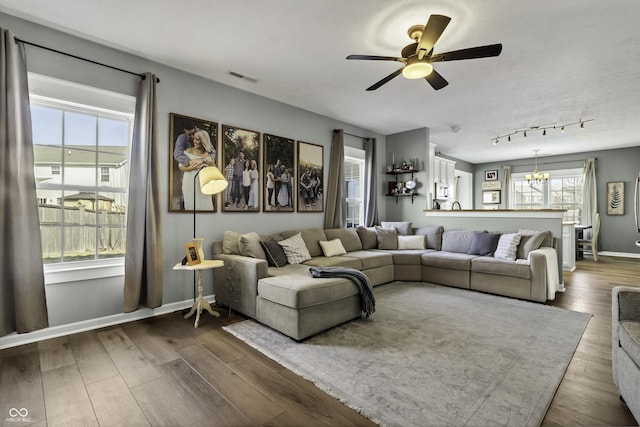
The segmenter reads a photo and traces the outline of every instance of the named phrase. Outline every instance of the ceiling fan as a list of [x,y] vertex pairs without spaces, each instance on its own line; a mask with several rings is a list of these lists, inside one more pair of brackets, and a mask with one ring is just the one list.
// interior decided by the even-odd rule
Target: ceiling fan
[[433,69],[431,63],[498,56],[502,49],[502,44],[496,44],[481,46],[436,54],[432,52],[435,44],[450,22],[452,18],[442,15],[431,15],[425,26],[415,25],[408,29],[408,34],[415,42],[404,47],[401,52],[402,57],[366,55],[350,55],[345,59],[392,61],[401,62],[405,65],[366,89],[369,92],[377,89],[402,73],[404,77],[411,79],[424,78],[436,91],[443,88],[449,84],[440,74]]

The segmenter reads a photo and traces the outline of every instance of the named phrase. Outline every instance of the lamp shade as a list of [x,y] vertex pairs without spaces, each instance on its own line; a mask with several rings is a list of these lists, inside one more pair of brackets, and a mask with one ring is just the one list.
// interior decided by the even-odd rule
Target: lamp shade
[[226,189],[228,185],[228,183],[224,176],[218,168],[214,166],[209,166],[200,170],[199,175],[200,189],[203,194],[211,195],[216,194]]
[[402,73],[405,78],[412,79],[416,79],[423,78],[429,75],[433,70],[432,64],[425,62],[411,62],[403,68]]

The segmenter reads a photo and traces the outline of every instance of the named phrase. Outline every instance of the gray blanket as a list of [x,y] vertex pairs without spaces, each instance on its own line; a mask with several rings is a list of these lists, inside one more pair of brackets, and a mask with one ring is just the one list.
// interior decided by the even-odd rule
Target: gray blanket
[[351,280],[358,288],[361,297],[362,311],[365,316],[366,317],[375,312],[375,298],[372,286],[367,276],[358,270],[344,267],[310,267],[309,271],[312,277],[317,278],[322,278],[339,277]]

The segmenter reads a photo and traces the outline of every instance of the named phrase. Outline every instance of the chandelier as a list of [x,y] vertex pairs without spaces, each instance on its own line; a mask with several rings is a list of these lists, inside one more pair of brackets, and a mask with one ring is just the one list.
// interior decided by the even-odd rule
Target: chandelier
[[539,184],[544,181],[548,181],[551,175],[547,172],[541,174],[538,169],[537,154],[539,150],[533,150],[535,154],[535,168],[533,173],[525,175],[527,181],[529,185]]

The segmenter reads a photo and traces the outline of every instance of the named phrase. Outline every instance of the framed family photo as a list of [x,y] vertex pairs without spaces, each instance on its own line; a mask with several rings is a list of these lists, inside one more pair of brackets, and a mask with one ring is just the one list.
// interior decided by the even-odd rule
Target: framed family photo
[[261,174],[259,169],[260,151],[260,132],[235,127],[223,124],[222,131],[222,164],[220,168],[229,184],[223,195],[223,212],[260,212],[261,184]]
[[295,212],[295,190],[297,181],[294,164],[294,140],[278,136],[267,134],[263,134],[263,157],[264,183],[263,212]]
[[169,145],[170,149],[169,182],[169,212],[216,212],[216,196],[202,194],[199,190],[195,177],[202,166],[216,165],[217,160],[218,126],[216,122],[190,117],[170,112],[170,138]]
[[501,191],[499,190],[491,190],[489,191],[483,191],[483,204],[500,204],[501,202]]
[[324,201],[323,192],[324,162],[323,146],[305,142],[298,141],[297,153],[298,155],[297,163],[298,183],[298,193],[297,212],[323,212]]
[[494,181],[498,180],[498,170],[489,170],[485,171],[485,181]]

